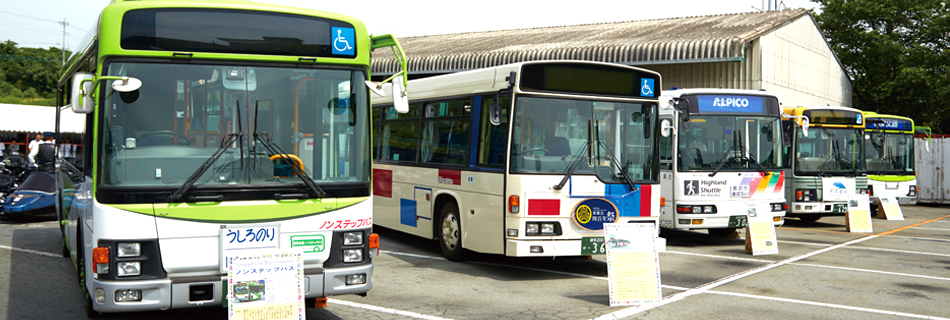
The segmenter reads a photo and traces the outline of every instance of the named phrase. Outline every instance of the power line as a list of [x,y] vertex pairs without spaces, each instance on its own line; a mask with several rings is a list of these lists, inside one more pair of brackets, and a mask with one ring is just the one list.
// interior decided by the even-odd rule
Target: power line
[[0,13],[4,13],[16,16],[34,19],[37,20],[45,21],[49,22],[58,23],[59,21],[42,18],[39,18],[21,14],[2,10],[0,10]]
[[59,35],[62,33],[58,32],[55,32],[39,30],[26,28],[10,24],[2,23],[0,23],[0,25],[5,25],[11,27],[22,29],[30,31],[43,33]]

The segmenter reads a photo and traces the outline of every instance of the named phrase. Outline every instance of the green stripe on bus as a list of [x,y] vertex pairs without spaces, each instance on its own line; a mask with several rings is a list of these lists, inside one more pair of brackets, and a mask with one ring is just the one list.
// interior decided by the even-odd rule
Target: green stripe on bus
[[906,176],[908,175],[867,175],[868,179],[876,181],[895,182],[899,182],[910,181],[916,179],[915,175]]
[[282,200],[220,202],[208,203],[166,203],[154,204],[154,211],[151,204],[111,205],[116,208],[133,212],[150,215],[154,214],[160,218],[198,222],[223,223],[253,223],[278,221],[328,213],[358,204],[369,199],[369,197],[358,197],[356,198],[328,199]]

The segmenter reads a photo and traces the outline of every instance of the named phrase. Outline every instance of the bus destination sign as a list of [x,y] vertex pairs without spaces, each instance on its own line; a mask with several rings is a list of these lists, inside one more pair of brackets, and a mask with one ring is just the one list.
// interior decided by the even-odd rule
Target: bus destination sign
[[699,112],[719,112],[742,113],[763,113],[764,100],[762,97],[750,96],[716,95],[704,95],[698,97]]

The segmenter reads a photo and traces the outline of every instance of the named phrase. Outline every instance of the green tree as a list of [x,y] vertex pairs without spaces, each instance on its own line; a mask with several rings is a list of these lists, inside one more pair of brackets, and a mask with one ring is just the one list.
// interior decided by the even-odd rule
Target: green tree
[[16,42],[8,40],[0,43],[0,103],[43,105],[55,105],[55,91],[61,67],[61,57],[63,53],[60,49],[52,47],[48,49],[34,48],[19,48]]
[[864,110],[911,117],[916,123],[933,127],[936,132],[950,132],[950,104],[946,103],[950,97],[950,53],[947,49],[950,44],[950,10],[944,0],[811,0],[821,5],[821,13],[814,15],[824,35],[852,79],[854,107]]

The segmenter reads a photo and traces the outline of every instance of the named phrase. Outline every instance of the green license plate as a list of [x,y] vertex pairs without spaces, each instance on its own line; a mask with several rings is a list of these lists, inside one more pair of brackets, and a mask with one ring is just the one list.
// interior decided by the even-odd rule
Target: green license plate
[[845,204],[833,204],[833,208],[832,212],[835,213],[847,214],[847,205]]
[[606,243],[604,237],[583,237],[582,240],[581,255],[606,254]]
[[742,228],[747,226],[748,224],[748,217],[744,215],[739,215],[737,216],[730,216],[728,226],[730,228]]

